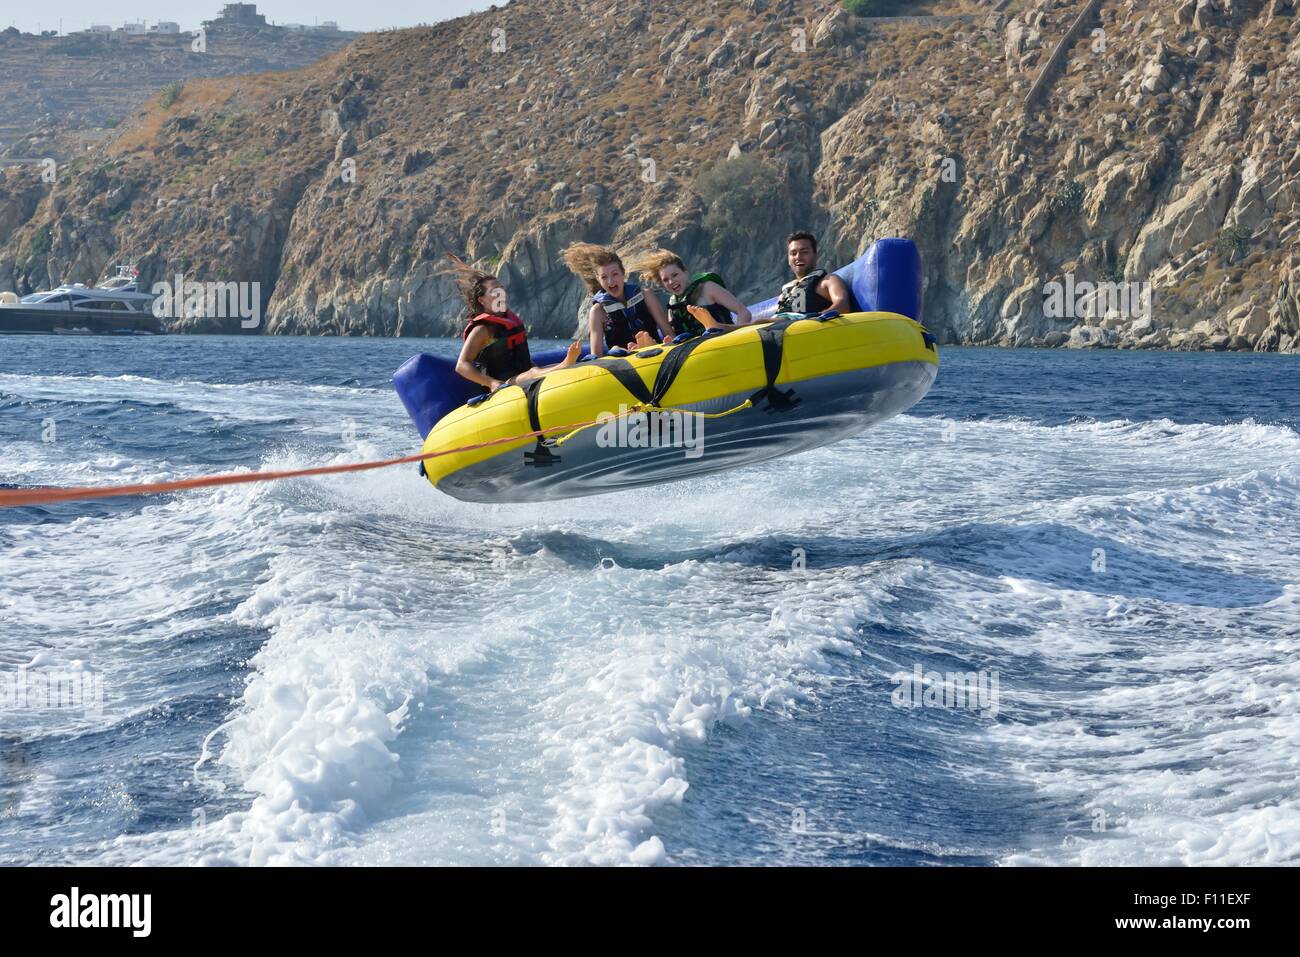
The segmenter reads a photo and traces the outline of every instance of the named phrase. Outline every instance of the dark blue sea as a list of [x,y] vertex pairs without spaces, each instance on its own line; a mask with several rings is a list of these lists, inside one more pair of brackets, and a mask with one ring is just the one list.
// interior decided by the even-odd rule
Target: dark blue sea
[[[945,349],[935,390],[909,413],[834,446],[720,475],[649,489],[544,505],[471,505],[439,494],[411,468],[0,512],[0,863],[339,864],[1238,864],[1300,861],[1300,356]],[[0,484],[6,487],[134,483],[230,471],[305,467],[415,453],[420,443],[388,381],[413,351],[451,352],[452,341],[207,337],[132,339],[0,337]]]

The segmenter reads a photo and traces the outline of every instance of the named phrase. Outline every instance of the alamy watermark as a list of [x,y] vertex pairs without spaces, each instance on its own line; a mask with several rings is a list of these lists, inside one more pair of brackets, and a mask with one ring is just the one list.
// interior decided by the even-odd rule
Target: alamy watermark
[[83,711],[86,714],[103,714],[103,691],[101,675],[96,671],[86,668],[68,669],[22,665],[17,670],[0,673],[0,710]]
[[[0,169],[6,167],[35,166],[40,168],[39,178],[42,183],[48,185],[56,185],[59,179],[58,162],[54,159],[49,157],[37,158],[23,158],[15,157],[0,159]],[[5,146],[1,142],[0,147]]]
[[1043,288],[1044,301],[1043,312],[1046,317],[1053,319],[1103,318],[1107,316],[1117,316],[1130,319],[1150,318],[1152,314],[1152,287],[1150,282],[1106,281],[1092,282],[1088,281],[1076,282],[1073,273],[1066,273],[1061,281],[1049,281]]
[[72,886],[68,893],[54,895],[50,900],[51,911],[49,921],[51,927],[68,929],[85,928],[116,928],[129,929],[135,938],[150,937],[152,894],[107,894],[82,893],[78,886]]
[[596,418],[599,424],[595,443],[602,448],[683,448],[687,459],[700,458],[704,451],[704,423],[702,418],[689,412],[674,411],[654,412],[630,412],[626,405],[620,405],[617,415],[604,411]]
[[972,710],[984,712],[990,717],[996,717],[1000,709],[999,671],[957,672],[926,672],[920,663],[915,663],[912,673],[898,672],[891,679],[896,686],[890,697],[895,707],[917,708],[922,707]]
[[261,299],[260,282],[207,282],[187,281],[182,274],[177,274],[172,282],[161,281],[154,284],[151,291],[156,298],[152,307],[154,316],[160,319],[239,318],[243,329],[255,329],[261,324]]

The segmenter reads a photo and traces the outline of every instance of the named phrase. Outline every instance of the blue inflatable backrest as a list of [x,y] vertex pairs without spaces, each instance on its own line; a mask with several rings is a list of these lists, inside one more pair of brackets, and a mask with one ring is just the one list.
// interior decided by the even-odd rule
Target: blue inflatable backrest
[[423,439],[440,419],[475,396],[484,393],[484,388],[460,376],[455,370],[455,361],[421,352],[410,358],[393,374],[393,386]]
[[914,242],[904,238],[886,238],[875,241],[864,255],[848,268],[853,277],[843,276],[849,283],[861,312],[890,312],[903,315],[917,322],[922,322],[923,306],[923,273],[921,256]]
[[[460,376],[455,369],[455,360],[420,352],[406,360],[393,375],[393,386],[422,438],[426,438],[433,426],[447,414],[485,391],[483,387]],[[565,357],[567,346],[535,353],[532,357],[535,365],[542,366],[555,364]],[[582,356],[588,355],[588,350],[584,345]]]

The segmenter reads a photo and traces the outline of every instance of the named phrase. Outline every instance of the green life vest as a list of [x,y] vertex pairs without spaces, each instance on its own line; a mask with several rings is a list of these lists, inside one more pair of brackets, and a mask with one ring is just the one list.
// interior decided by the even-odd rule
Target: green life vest
[[[679,334],[685,332],[695,335],[703,334],[705,328],[685,307],[694,304],[693,299],[698,289],[705,283],[711,281],[726,289],[726,284],[720,275],[710,272],[693,274],[689,284],[681,296],[673,295],[669,297],[668,308],[669,316],[674,332]],[[705,307],[717,321],[728,324],[732,323],[732,314],[726,307],[713,302]]]

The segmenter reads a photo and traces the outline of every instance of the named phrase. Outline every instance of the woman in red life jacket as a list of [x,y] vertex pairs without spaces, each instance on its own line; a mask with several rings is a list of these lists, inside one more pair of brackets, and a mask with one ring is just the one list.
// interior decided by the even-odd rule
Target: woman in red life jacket
[[627,281],[624,263],[614,250],[588,243],[573,243],[563,251],[562,257],[567,266],[583,281],[591,295],[591,304],[587,317],[591,354],[602,357],[612,348],[632,349],[651,346],[674,335],[664,308],[653,293],[646,294],[638,284]]
[[534,366],[529,352],[524,324],[507,306],[507,292],[494,275],[473,268],[453,255],[453,271],[464,295],[470,318],[462,334],[464,342],[456,366],[457,374],[492,391],[507,385],[519,385],[552,371],[571,366],[579,359],[580,347],[577,341],[570,344],[565,358],[557,364],[542,368]]

